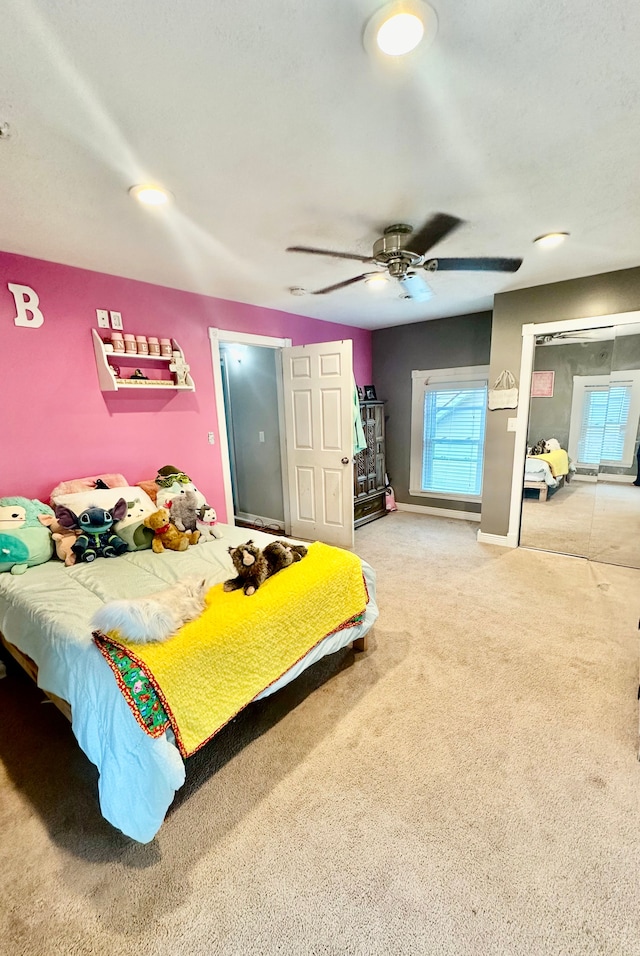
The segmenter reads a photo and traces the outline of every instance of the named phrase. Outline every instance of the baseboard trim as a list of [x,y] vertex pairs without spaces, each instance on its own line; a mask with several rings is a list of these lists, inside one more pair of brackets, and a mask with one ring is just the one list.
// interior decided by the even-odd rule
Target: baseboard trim
[[477,540],[479,543],[483,543],[510,548],[517,548],[518,544],[517,535],[509,533],[506,535],[497,535],[484,532],[479,530],[477,534]]
[[235,518],[253,525],[258,526],[264,525],[264,527],[273,530],[277,528],[284,534],[285,527],[284,522],[280,520],[238,511],[235,515]]
[[482,516],[478,513],[474,513],[458,510],[430,507],[432,506],[422,506],[396,502],[398,511],[403,511],[464,520],[480,521]]
[[636,476],[634,475],[600,473],[598,476],[598,482],[607,482],[626,483],[633,484]]
[[597,475],[581,475],[577,474],[573,476],[572,480],[594,483],[603,482],[628,483],[633,484],[635,478],[635,474],[611,474],[604,472]]

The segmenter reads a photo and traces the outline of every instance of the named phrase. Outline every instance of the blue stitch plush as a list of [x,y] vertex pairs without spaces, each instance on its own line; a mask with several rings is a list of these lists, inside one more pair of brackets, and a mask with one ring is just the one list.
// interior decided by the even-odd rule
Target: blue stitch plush
[[81,533],[72,547],[78,561],[90,562],[99,557],[116,557],[129,549],[127,543],[112,530],[113,523],[122,519],[127,512],[127,501],[121,497],[112,508],[108,510],[93,506],[85,509],[79,516],[65,506],[56,506],[56,518],[61,525],[67,528],[79,528]]

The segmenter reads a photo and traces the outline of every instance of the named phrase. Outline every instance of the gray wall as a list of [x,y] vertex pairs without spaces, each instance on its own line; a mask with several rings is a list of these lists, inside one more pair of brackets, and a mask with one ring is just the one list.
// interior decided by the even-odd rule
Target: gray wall
[[[611,371],[640,370],[640,335],[619,335],[615,340],[538,346],[535,351],[534,370],[555,371],[554,394],[552,398],[532,398],[531,403],[528,436],[528,445],[542,438],[556,437],[565,450],[568,446],[574,375],[608,375]],[[634,450],[634,464],[629,468],[602,466],[591,469],[578,469],[582,473],[621,474],[636,475],[635,450]]]
[[[640,310],[640,267],[495,295],[492,331],[490,380],[494,380],[504,368],[509,368],[518,378],[522,351],[521,325]],[[508,531],[515,434],[507,431],[507,419],[515,413],[511,410],[498,410],[488,413],[487,425],[481,530],[487,534],[506,535]]]
[[556,438],[564,449],[568,449],[568,444],[573,393],[573,375],[606,375],[610,373],[614,343],[613,339],[605,341],[537,346],[534,359],[534,370],[555,371],[553,397],[531,397],[528,437],[528,444],[533,444],[541,439]]
[[378,398],[385,400],[386,440],[386,468],[398,502],[479,513],[481,504],[409,495],[411,400],[412,383],[411,374],[413,370],[462,367],[489,364],[491,341],[491,312],[423,322],[373,331],[372,338],[373,380]]
[[[282,521],[284,517],[283,493],[276,379],[276,354],[274,349],[251,346],[240,349],[220,347],[226,356],[236,470],[237,511]],[[259,442],[259,431],[264,431],[265,442]],[[235,355],[242,355],[240,363]]]

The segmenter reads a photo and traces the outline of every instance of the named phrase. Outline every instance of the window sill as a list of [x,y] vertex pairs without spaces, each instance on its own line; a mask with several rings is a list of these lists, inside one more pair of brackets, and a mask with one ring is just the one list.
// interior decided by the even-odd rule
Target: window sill
[[481,503],[482,499],[482,495],[457,494],[432,491],[417,490],[409,488],[409,495],[412,496],[448,500],[453,500],[462,502],[477,503]]

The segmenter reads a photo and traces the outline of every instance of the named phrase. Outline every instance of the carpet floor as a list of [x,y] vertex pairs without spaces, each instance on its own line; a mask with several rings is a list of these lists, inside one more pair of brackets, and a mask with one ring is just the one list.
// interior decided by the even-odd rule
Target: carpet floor
[[640,954],[640,765],[638,761],[638,617],[640,613],[640,571],[531,549],[510,550],[476,543],[477,524],[396,512],[356,531],[356,551],[377,569],[380,617],[364,655],[347,650],[321,663],[274,697],[251,706],[188,764],[187,780],[154,842],[143,847],[123,837],[99,817],[95,771],[77,747],[67,722],[13,666],[0,685],[0,951],[7,956],[73,955],[233,956],[352,954],[356,956],[468,956]]
[[543,502],[533,498],[525,498],[523,502],[521,534],[521,542],[524,546],[589,557],[593,561],[640,568],[640,489],[631,483],[616,483],[603,480],[591,483],[574,479]]

